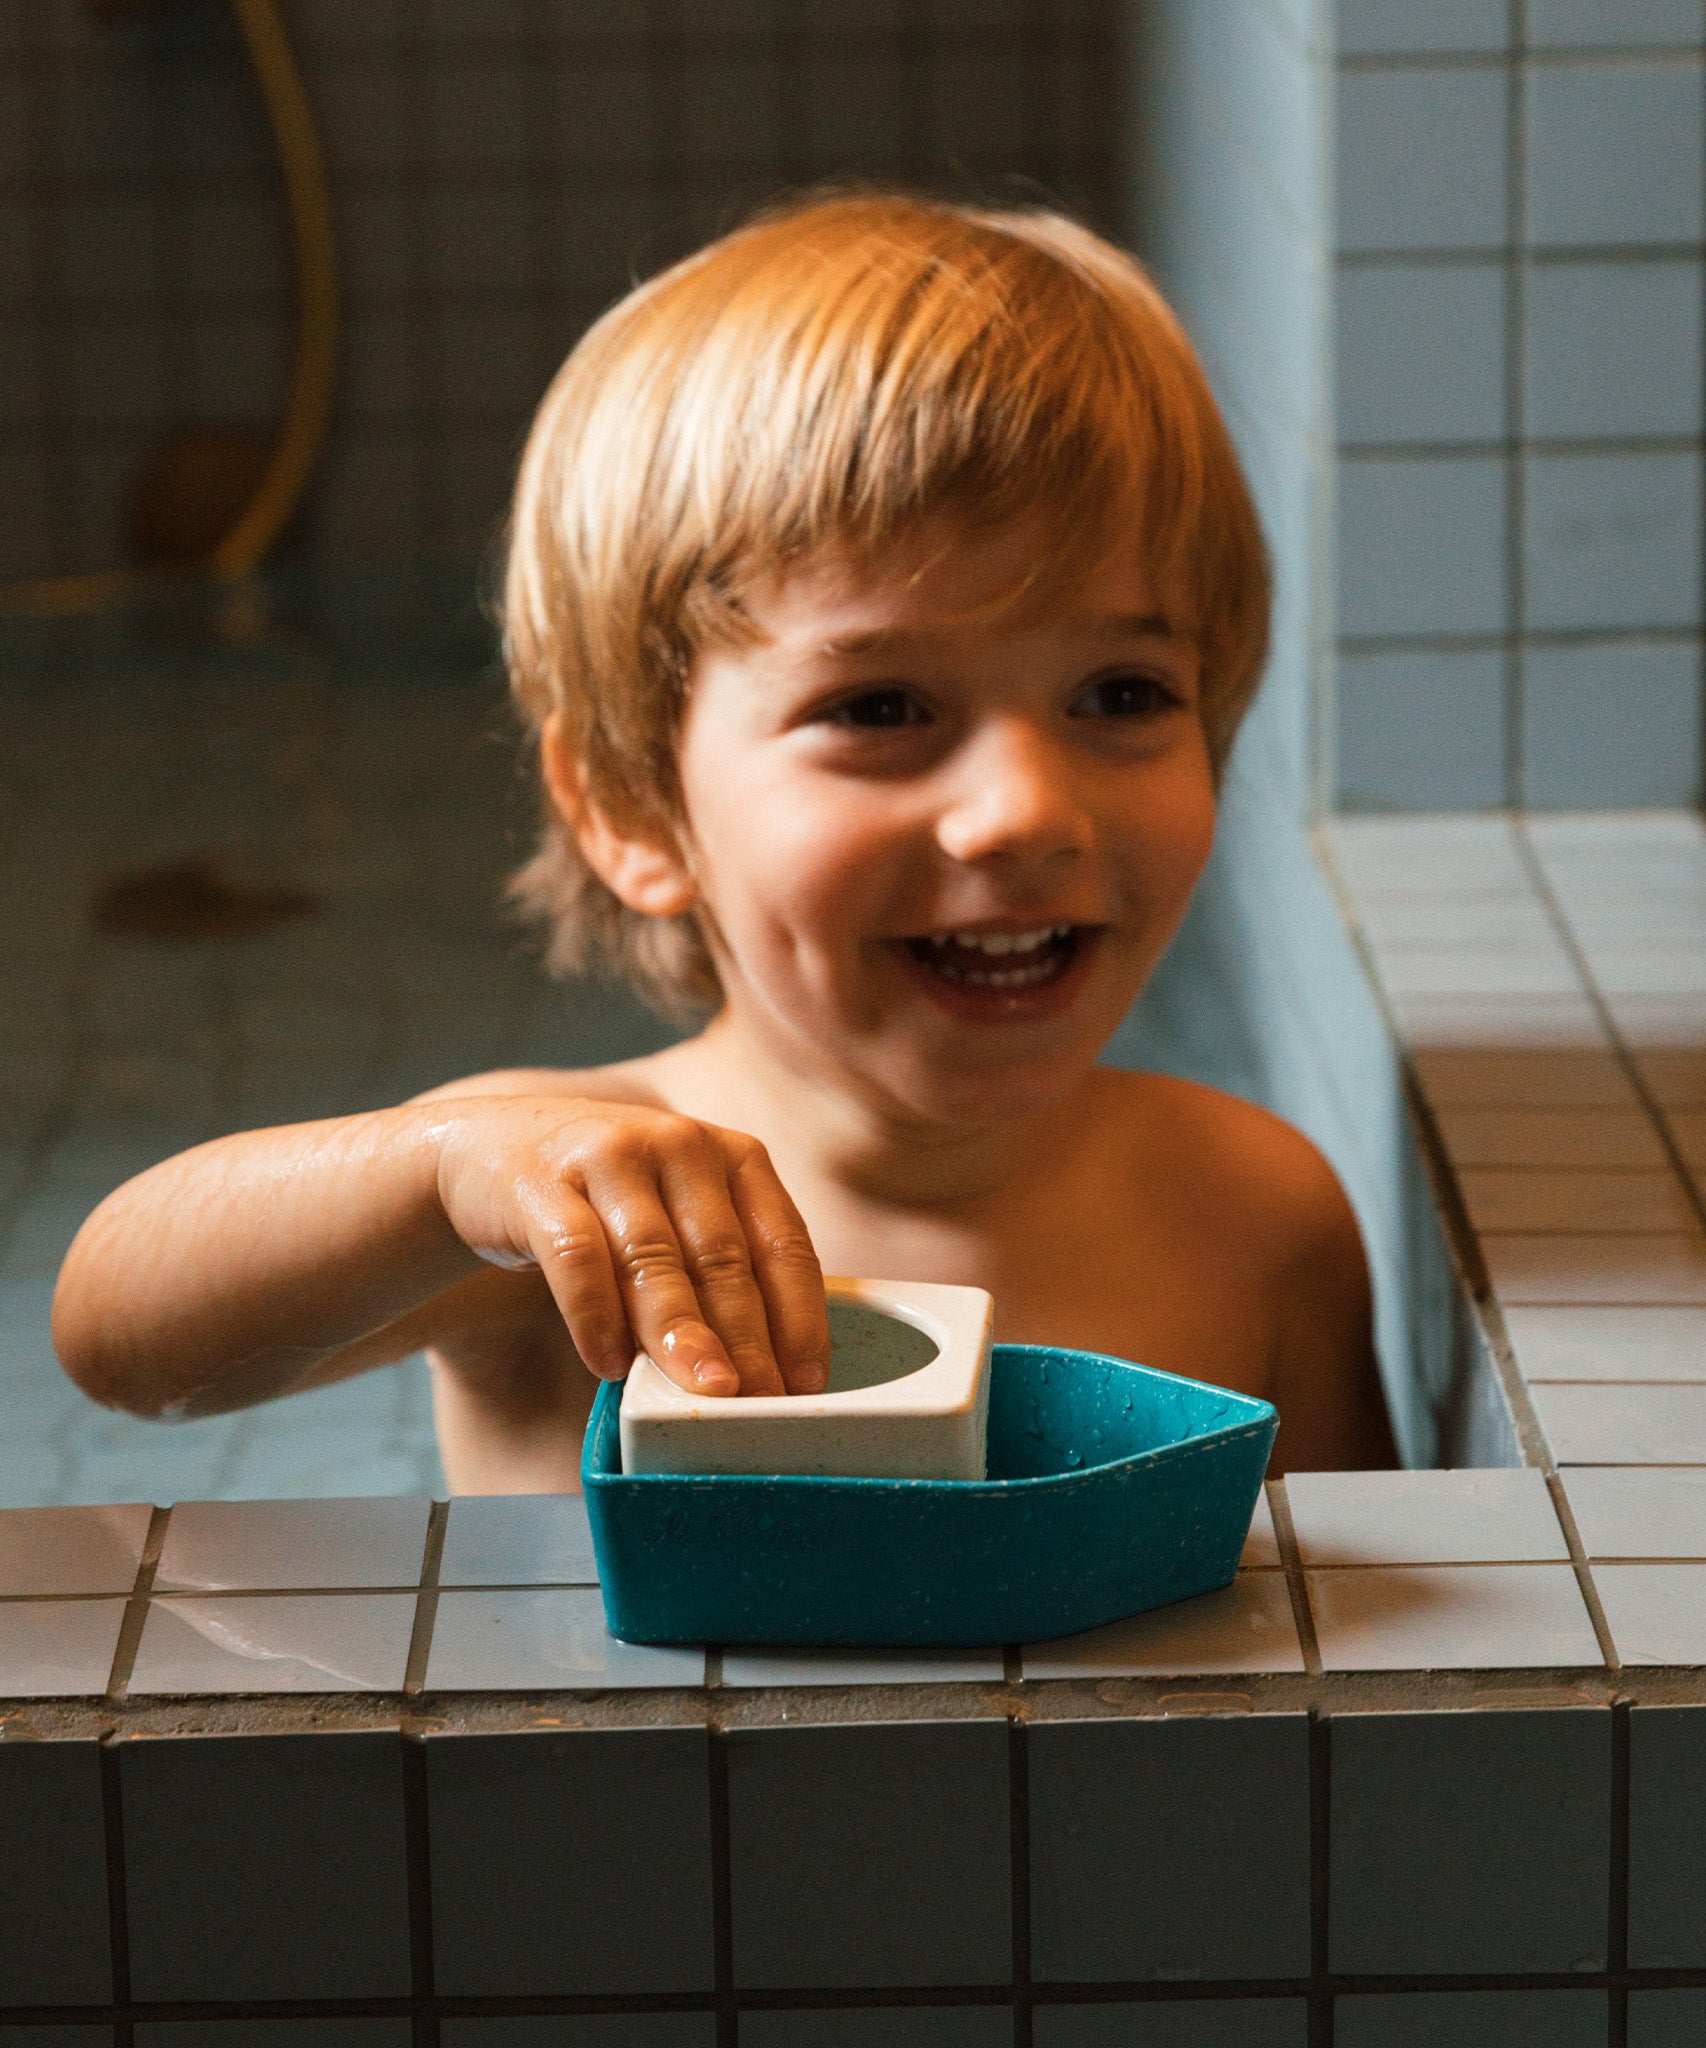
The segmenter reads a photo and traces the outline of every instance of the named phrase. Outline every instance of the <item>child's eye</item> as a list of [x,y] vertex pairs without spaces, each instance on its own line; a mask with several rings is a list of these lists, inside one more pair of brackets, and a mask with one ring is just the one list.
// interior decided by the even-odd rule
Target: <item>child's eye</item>
[[861,729],[886,729],[929,723],[929,714],[913,692],[897,686],[884,686],[860,692],[837,703],[826,714],[828,722]]
[[1180,700],[1175,692],[1155,676],[1138,673],[1130,673],[1103,678],[1090,685],[1074,702],[1070,714],[1076,717],[1126,719],[1147,717],[1177,705]]

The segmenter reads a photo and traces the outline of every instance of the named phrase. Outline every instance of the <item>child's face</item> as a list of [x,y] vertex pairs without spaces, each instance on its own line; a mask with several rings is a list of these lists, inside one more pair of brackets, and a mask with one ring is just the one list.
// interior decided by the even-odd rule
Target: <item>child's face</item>
[[831,561],[768,583],[748,599],[759,639],[736,650],[703,653],[692,674],[680,762],[692,870],[735,1026],[759,1030],[791,1059],[904,1113],[934,1118],[1033,1111],[1059,1099],[1091,1066],[1170,940],[1212,844],[1214,802],[1193,647],[1170,634],[1138,566],[1110,562],[1059,612],[1027,622],[999,604],[1055,539],[1029,518],[983,537],[937,529],[865,573]]

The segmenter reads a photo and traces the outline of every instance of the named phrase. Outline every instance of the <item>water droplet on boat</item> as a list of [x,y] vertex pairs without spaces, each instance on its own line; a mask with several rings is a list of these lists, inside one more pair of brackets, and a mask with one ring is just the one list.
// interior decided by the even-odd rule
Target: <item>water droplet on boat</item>
[[1075,1469],[1081,1466],[1083,1461],[1081,1453],[1074,1448],[1066,1453],[1066,1462],[1069,1467]]

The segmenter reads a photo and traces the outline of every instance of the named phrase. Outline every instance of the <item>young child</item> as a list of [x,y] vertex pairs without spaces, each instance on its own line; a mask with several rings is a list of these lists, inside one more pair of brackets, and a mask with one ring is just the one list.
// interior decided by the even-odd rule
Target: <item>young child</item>
[[206,1414],[316,1386],[429,1350],[445,1471],[458,1492],[572,1490],[595,1377],[619,1377],[642,1348],[683,1386],[716,1395],[820,1389],[829,1351],[821,1271],[977,1284],[994,1294],[998,1338],[1093,1348],[1268,1397],[1280,1408],[1280,1469],[1390,1463],[1359,1232],[1331,1169],[1298,1133],[1259,1109],[1197,1084],[1095,1064],[1175,931],[1211,845],[1217,778],[1264,658],[1268,589],[1261,537],[1223,425],[1183,332],[1136,264],[1069,220],[881,196],[839,196],[766,215],[630,294],[575,348],[542,405],[521,467],[507,572],[507,655],[547,788],[543,844],[516,887],[553,928],[555,967],[616,969],[665,1007],[710,1013],[699,1033],[659,1054],[594,1070],[486,1073],[376,1113],[223,1138],[154,1167],[100,1205],[67,1255],[54,1312],[65,1367],[94,1399],[152,1417]]

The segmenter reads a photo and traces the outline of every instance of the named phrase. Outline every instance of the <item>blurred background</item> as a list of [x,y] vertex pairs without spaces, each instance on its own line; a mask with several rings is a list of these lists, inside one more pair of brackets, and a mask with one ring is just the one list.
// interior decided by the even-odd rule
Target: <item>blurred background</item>
[[[54,1269],[79,1220],[118,1180],[221,1129],[370,1107],[483,1065],[594,1060],[662,1041],[663,1028],[609,989],[551,989],[498,907],[533,820],[482,600],[519,443],[545,382],[583,327],[628,286],[781,190],[847,175],[1073,211],[1147,256],[1193,328],[1251,472],[1280,573],[1275,663],[1229,780],[1221,859],[1176,953],[1115,1052],[1199,1073],[1279,1106],[1328,1146],[1378,1243],[1399,1237],[1390,1105],[1371,1118],[1312,1051],[1321,989],[1357,1020],[1371,1074],[1390,1054],[1307,857],[1305,828],[1321,811],[1695,805],[1701,777],[1703,5],[1696,0],[851,0],[0,0],[0,1336],[0,1503],[439,1489],[423,1371],[415,1365],[254,1414],[164,1429],[96,1412],[56,1372],[45,1325]],[[1381,1281],[1388,1334],[1417,1320],[1394,1277]]]

